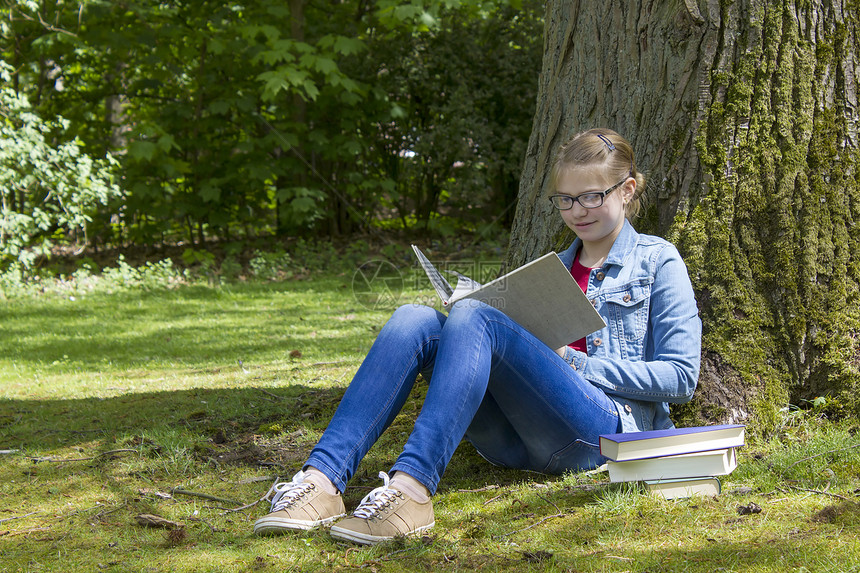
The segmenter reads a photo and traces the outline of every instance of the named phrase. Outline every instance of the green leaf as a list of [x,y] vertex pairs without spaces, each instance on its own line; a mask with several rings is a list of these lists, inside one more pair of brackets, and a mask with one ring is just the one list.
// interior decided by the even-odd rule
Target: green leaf
[[317,57],[314,63],[314,69],[324,74],[328,74],[333,73],[339,71],[338,67],[334,60],[326,57]]
[[304,70],[290,66],[281,68],[277,71],[281,72],[286,81],[293,86],[299,86],[304,84],[308,78],[308,73]]
[[357,54],[367,49],[365,42],[359,39],[342,36],[337,36],[335,40],[334,39],[333,50],[336,52],[346,56]]
[[310,83],[315,88],[308,78],[307,72],[291,66],[282,66],[280,68],[259,74],[256,79],[264,82],[264,88],[263,99],[269,101],[275,98],[280,91],[288,91],[292,87],[301,87],[308,91],[307,84]]
[[130,142],[128,146],[128,155],[134,159],[140,161],[151,161],[155,155],[157,148],[155,143],[148,141],[135,140]]
[[312,53],[316,52],[316,48],[313,46],[305,42],[294,42],[294,46],[296,51],[302,53]]
[[394,18],[395,18],[401,22],[405,22],[411,20],[420,15],[423,11],[420,7],[411,5],[405,5],[401,6],[396,6],[393,11]]
[[217,186],[211,183],[212,182],[207,182],[202,185],[199,191],[199,196],[206,202],[217,202],[221,195],[221,189]]
[[178,145],[176,144],[175,139],[172,135],[168,134],[163,134],[159,139],[157,144],[157,148],[163,152],[167,153],[174,149],[178,149]]
[[310,100],[316,100],[320,92],[316,85],[312,80],[309,79],[304,82],[302,86],[304,89],[305,93]]
[[438,23],[437,19],[434,16],[427,12],[423,12],[420,17],[420,20],[428,29],[436,27]]
[[299,65],[307,69],[313,69],[318,58],[316,54],[309,53],[305,53],[300,56],[299,61]]
[[[261,52],[252,58],[252,63],[257,64],[262,63],[266,65],[274,65],[282,63],[291,63],[296,61],[296,56],[289,50],[291,49],[281,46],[270,50],[266,50]],[[283,43],[291,42],[285,40]],[[278,42],[280,45],[282,42]]]
[[290,204],[291,208],[299,213],[308,213],[313,211],[315,207],[316,203],[312,198],[308,197],[299,197],[292,200]]
[[264,34],[269,41],[272,42],[280,38],[281,34],[280,29],[272,25],[264,25],[258,27],[258,33]]

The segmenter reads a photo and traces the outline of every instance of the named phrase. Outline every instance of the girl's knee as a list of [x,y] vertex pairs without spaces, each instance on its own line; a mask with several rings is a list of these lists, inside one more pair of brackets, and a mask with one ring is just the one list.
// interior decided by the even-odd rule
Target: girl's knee
[[413,322],[417,320],[438,320],[436,316],[439,313],[431,307],[418,304],[405,304],[397,308],[392,315],[389,321],[401,321],[403,320]]
[[426,333],[440,330],[445,319],[443,315],[431,307],[414,304],[409,304],[398,307],[385,325],[384,330],[395,331],[402,335],[408,332],[419,332]]

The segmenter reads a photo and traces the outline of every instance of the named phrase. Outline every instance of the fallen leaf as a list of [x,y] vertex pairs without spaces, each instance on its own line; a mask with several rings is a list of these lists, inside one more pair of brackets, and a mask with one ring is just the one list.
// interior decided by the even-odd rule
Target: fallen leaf
[[169,529],[175,529],[184,528],[183,524],[169,520],[160,516],[151,514],[140,514],[134,517],[137,524],[142,526]]
[[526,551],[522,553],[523,557],[523,560],[533,563],[539,563],[552,558],[553,554],[549,552],[540,550],[539,551],[531,552]]
[[742,505],[737,507],[737,511],[739,515],[744,515],[757,514],[762,512],[762,508],[754,502],[750,502],[748,505],[744,506]]

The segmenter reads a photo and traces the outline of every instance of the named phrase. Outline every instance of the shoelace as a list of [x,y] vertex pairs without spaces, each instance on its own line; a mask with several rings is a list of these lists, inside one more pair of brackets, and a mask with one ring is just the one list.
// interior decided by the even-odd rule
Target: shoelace
[[399,491],[389,488],[389,476],[384,472],[380,472],[378,476],[384,480],[383,485],[371,491],[368,495],[363,498],[358,507],[354,512],[353,516],[363,519],[368,519],[375,516],[380,511],[394,500],[399,495]]
[[274,493],[271,501],[272,505],[271,513],[274,513],[292,505],[304,494],[315,487],[311,482],[304,482],[304,471],[299,471],[290,482],[276,482],[270,489],[265,497],[267,498]]

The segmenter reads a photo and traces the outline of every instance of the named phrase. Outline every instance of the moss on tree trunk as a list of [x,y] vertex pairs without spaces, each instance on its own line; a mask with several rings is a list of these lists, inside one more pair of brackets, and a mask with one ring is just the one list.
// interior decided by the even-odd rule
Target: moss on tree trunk
[[646,1],[619,3],[593,3],[555,0],[547,3],[545,51],[536,116],[523,173],[508,262],[517,265],[571,239],[545,199],[548,165],[556,148],[573,133],[597,125],[612,127],[630,139],[638,153],[638,166],[649,176],[647,213],[636,225],[639,230],[667,237],[679,247],[689,267],[705,327],[702,378],[694,405],[674,411],[683,422],[756,420],[755,427],[766,432],[776,421],[776,414],[783,406],[827,395],[829,412],[860,412],[855,394],[860,382],[858,367],[860,243],[854,221],[860,218],[857,141],[858,4],[854,2]]

